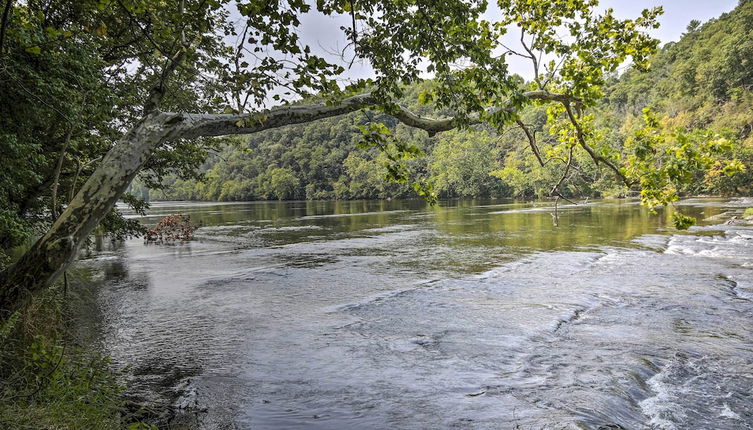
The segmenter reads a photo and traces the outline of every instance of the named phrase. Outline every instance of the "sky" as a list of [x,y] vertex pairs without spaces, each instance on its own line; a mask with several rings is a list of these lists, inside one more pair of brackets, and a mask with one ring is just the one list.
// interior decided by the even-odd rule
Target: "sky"
[[[614,9],[616,16],[620,18],[633,18],[639,16],[642,10],[662,5],[664,13],[659,19],[661,25],[659,29],[648,31],[653,36],[660,40],[662,44],[680,39],[690,21],[694,19],[705,22],[735,8],[739,0],[602,0],[599,7],[603,9],[610,8]],[[341,52],[346,44],[340,26],[350,26],[350,16],[330,17],[314,14],[309,14],[302,18],[301,35],[303,41],[309,44],[315,53],[322,55],[334,62],[338,58],[331,53]],[[510,56],[508,61],[511,72],[520,74],[527,79],[532,77],[530,62],[524,59],[516,59]],[[370,69],[362,64],[355,63],[345,74],[350,78],[364,78],[374,76]]]
[[654,30],[649,33],[663,42],[678,41],[691,20],[695,19],[704,22],[717,17],[726,12],[733,10],[738,5],[738,0],[627,0],[601,0],[601,6],[613,8],[617,16],[623,19],[638,16],[642,10],[658,6],[663,6],[664,13],[659,19],[661,26],[658,30]]

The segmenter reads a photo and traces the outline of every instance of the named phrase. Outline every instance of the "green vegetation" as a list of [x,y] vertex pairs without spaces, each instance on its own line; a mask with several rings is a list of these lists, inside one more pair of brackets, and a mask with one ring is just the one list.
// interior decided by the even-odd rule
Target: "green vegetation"
[[108,359],[95,352],[75,345],[68,333],[66,311],[62,288],[53,288],[40,295],[22,312],[17,312],[0,326],[0,427],[6,429],[120,429],[130,422],[140,425],[135,414],[129,413],[121,394],[123,390],[110,368]]
[[[0,21],[0,71],[8,75],[1,90],[12,119],[14,108],[24,106],[28,112],[0,128],[12,155],[9,198],[1,203],[6,224],[13,227],[1,246],[11,246],[37,226],[44,235],[0,275],[0,319],[4,319],[58,279],[95,228],[112,218],[112,209],[136,176],[151,187],[171,172],[182,179],[189,177],[220,142],[214,137],[249,134],[361,112],[369,119],[358,128],[357,146],[376,154],[351,161],[349,172],[331,172],[327,165],[346,161],[337,151],[291,161],[275,158],[277,165],[255,166],[256,174],[208,184],[212,197],[254,194],[262,198],[334,194],[365,194],[365,188],[347,177],[373,180],[374,173],[363,166],[377,157],[390,179],[409,184],[416,193],[432,202],[438,196],[430,177],[440,175],[439,185],[455,195],[498,192],[499,183],[479,184],[490,156],[473,157],[446,175],[444,160],[433,160],[422,174],[419,160],[427,149],[403,135],[427,132],[429,136],[479,125],[499,133],[515,122],[523,128],[542,168],[550,161],[564,172],[548,193],[562,197],[562,186],[577,167],[571,164],[581,156],[607,168],[623,182],[628,181],[613,153],[602,150],[590,110],[598,104],[606,78],[628,59],[642,70],[659,43],[643,31],[656,26],[661,7],[644,11],[636,19],[618,19],[612,10],[597,11],[597,1],[500,0],[496,23],[483,19],[487,1],[399,2],[388,0],[316,1],[316,8],[321,14],[350,16],[353,26],[342,30],[352,43],[350,54],[370,64],[375,76],[343,85],[337,80],[346,68],[314,54],[298,37],[299,17],[313,8],[303,0],[290,0],[284,3],[184,0],[167,5],[143,0],[105,0],[25,2],[6,1]],[[546,162],[523,118],[528,109],[547,107],[547,126],[553,139]],[[537,74],[528,84],[508,72],[506,55],[529,57]],[[418,91],[410,104],[431,104],[425,111],[445,118],[422,117],[399,103],[419,84],[422,72],[434,73],[434,79]],[[510,30],[521,31],[521,53],[507,49],[501,39]],[[453,139],[444,152],[456,164],[469,157]],[[29,188],[22,174],[40,174]],[[468,150],[479,150],[474,138],[464,140]],[[116,228],[134,226],[126,221],[108,223]],[[398,121],[414,129],[406,132],[395,128]],[[554,61],[540,65],[537,59],[555,57]],[[262,109],[272,99],[281,105]],[[309,162],[297,170],[292,161]],[[39,123],[22,124],[27,117]],[[315,178],[300,178],[303,171]]]
[[[652,67],[646,74],[630,69],[617,80],[613,80],[605,90],[604,109],[621,120],[619,126],[622,130],[635,130],[643,115],[642,110],[647,107],[655,113],[650,127],[674,140],[676,148],[686,152],[689,146],[694,146],[707,156],[702,156],[701,164],[690,169],[692,176],[678,186],[678,191],[690,194],[751,194],[753,181],[753,118],[750,107],[753,102],[753,69],[750,55],[753,51],[753,39],[749,36],[753,30],[753,1],[742,0],[736,9],[702,25],[692,20],[680,42],[667,44],[651,61]],[[713,158],[708,150],[717,153]]]
[[[596,151],[619,164],[626,177],[637,186],[628,187],[608,169],[596,167],[586,151],[574,151],[572,166],[559,190],[566,197],[612,197],[639,195],[649,207],[673,202],[681,195],[750,195],[753,177],[753,115],[749,109],[753,101],[753,71],[748,54],[753,54],[753,1],[742,1],[737,9],[703,25],[693,20],[680,42],[667,44],[653,58],[647,72],[634,67],[618,77],[610,76],[601,88],[606,97],[593,108],[589,125]],[[391,161],[376,147],[359,148],[362,126],[375,119],[360,112],[346,116],[256,134],[224,148],[204,165],[202,179],[167,178],[163,189],[150,192],[153,199],[205,200],[216,201],[284,199],[346,199],[403,198],[416,196],[408,182],[394,182],[388,169]],[[562,112],[548,112],[546,106],[528,106],[519,117],[534,136],[544,164],[540,163],[523,129],[515,125],[499,131],[487,126],[475,126],[430,137],[387,117],[375,117],[393,130],[397,139],[417,148],[424,156],[409,159],[409,176],[431,184],[440,198],[475,197],[504,197],[541,198],[551,196],[554,185],[563,177],[562,160],[568,160],[569,147],[559,137],[565,131],[556,119]],[[436,105],[419,103],[420,95],[430,92],[433,82],[423,82],[406,88],[400,104],[424,116],[440,116]],[[145,193],[143,183],[135,182],[135,193]]]

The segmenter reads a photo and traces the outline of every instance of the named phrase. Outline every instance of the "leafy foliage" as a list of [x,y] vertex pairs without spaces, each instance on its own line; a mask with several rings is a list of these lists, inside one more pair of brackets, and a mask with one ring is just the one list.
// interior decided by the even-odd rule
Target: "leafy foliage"
[[[682,41],[665,47],[658,56],[652,56],[659,43],[643,31],[656,27],[661,8],[645,10],[635,19],[618,19],[612,10],[598,11],[596,0],[500,0],[495,22],[483,19],[489,5],[483,0],[437,2],[370,0],[318,0],[315,8],[323,14],[351,16],[353,25],[344,29],[355,59],[367,60],[375,72],[374,78],[341,85],[337,79],[345,68],[313,53],[298,37],[301,16],[313,10],[304,0],[267,2],[186,0],[170,3],[141,0],[49,0],[11,3],[9,19],[3,21],[0,48],[0,96],[6,101],[0,109],[0,145],[8,167],[0,175],[0,248],[19,245],[36,228],[50,224],[117,139],[144,115],[157,109],[181,112],[248,112],[247,122],[264,116],[263,107],[271,101],[289,103],[296,97],[335,105],[344,97],[368,89],[378,104],[366,115],[331,121],[300,136],[280,131],[274,144],[261,137],[240,148],[221,152],[219,139],[175,139],[152,151],[139,181],[147,188],[173,185],[167,196],[209,199],[403,197],[415,192],[427,198],[480,195],[560,196],[643,193],[647,203],[668,201],[685,191],[742,192],[749,189],[751,151],[749,114],[743,109],[750,102],[751,0],[742,0],[736,11],[707,24],[692,23]],[[669,117],[667,129],[683,127],[693,144],[663,152],[664,178],[643,178],[650,162],[622,144],[638,128],[637,114],[646,105]],[[433,138],[397,125],[391,117],[402,102],[417,113],[454,117],[453,124],[462,130],[447,137]],[[509,73],[506,58],[511,55],[529,58],[535,75],[529,83]],[[734,142],[714,159],[706,156],[699,140],[727,133]],[[102,225],[120,237],[137,231],[137,227],[113,212]],[[504,46],[502,35],[520,32],[520,48]],[[612,74],[629,59],[633,68],[618,80]],[[631,174],[640,189],[619,185]],[[706,181],[689,181],[703,171]],[[705,138],[693,130],[711,129]],[[422,81],[424,72],[433,74],[432,81]],[[207,183],[197,182],[203,169]],[[362,153],[349,149],[360,143]],[[550,97],[528,97],[531,92]],[[525,129],[510,132],[515,124]]]
[[644,113],[645,126],[637,130],[625,143],[625,149],[628,154],[625,163],[628,176],[640,184],[642,202],[650,208],[660,205],[666,205],[678,199],[678,190],[695,181],[695,176],[702,172],[712,176],[716,175],[716,170],[709,170],[713,166],[728,177],[746,169],[737,159],[723,160],[723,156],[731,151],[732,145],[730,140],[706,130],[697,130],[689,133],[679,128],[665,133],[659,121],[649,108],[645,108]]
[[[467,69],[437,69],[435,79],[393,88],[403,106],[425,116],[480,113],[498,129],[475,126],[430,138],[395,123],[392,119],[377,114],[356,114],[311,125],[296,126],[251,137],[248,143],[226,149],[209,163],[205,182],[176,180],[162,197],[183,199],[230,200],[304,198],[374,198],[413,196],[406,182],[417,182],[442,197],[517,196],[521,197],[574,196],[625,196],[637,193],[648,207],[670,204],[684,194],[750,192],[750,166],[753,161],[752,127],[749,108],[753,98],[747,86],[744,61],[731,62],[749,43],[748,32],[753,2],[743,1],[735,11],[703,25],[693,22],[680,42],[666,45],[656,56],[651,56],[657,43],[636,30],[655,26],[659,9],[644,12],[637,20],[616,20],[610,10],[598,17],[591,10],[595,2],[541,2],[503,2],[503,20],[483,28],[491,35],[520,30],[524,44],[520,52],[507,48],[505,55],[529,55],[536,51],[554,60],[542,65],[535,61],[536,79],[527,83],[517,77],[505,77],[497,89],[481,88],[473,60]],[[487,105],[524,103],[515,96],[526,89],[551,89],[577,96],[581,104],[572,109],[578,120],[576,128],[563,104],[529,104],[515,116],[486,111]],[[282,168],[296,186],[278,194],[271,185],[270,174]],[[609,173],[598,159],[614,163],[631,187]],[[630,55],[633,66],[620,78],[610,74]],[[535,151],[522,129],[508,125],[519,120],[535,138]],[[377,42],[360,34],[361,50]],[[686,227],[690,222],[677,213],[677,227]],[[597,158],[597,163],[580,141],[583,137]],[[559,35],[564,27],[571,37],[562,40]],[[447,51],[437,58],[457,58]],[[432,22],[429,16],[412,18]]]

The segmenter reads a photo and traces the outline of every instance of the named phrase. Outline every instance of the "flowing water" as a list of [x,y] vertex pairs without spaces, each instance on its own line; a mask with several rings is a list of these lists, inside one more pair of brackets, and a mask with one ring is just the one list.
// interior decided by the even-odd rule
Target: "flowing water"
[[173,401],[176,407],[196,412],[192,422],[202,428],[423,429],[452,428],[497,429],[753,429],[753,227],[724,224],[726,218],[753,204],[753,200],[693,199],[679,203],[682,210],[703,220],[688,232],[680,233],[668,227],[668,214],[650,215],[635,202],[605,201],[559,207],[559,227],[554,227],[550,204],[501,201],[445,202],[435,209],[420,201],[298,202],[221,204],[155,203],[144,222],[149,224],[170,213],[186,213],[202,224],[195,241],[183,244],[147,245],[137,239],[100,247],[77,265],[90,276],[95,310],[82,313],[80,324],[125,373],[133,393],[156,402]]

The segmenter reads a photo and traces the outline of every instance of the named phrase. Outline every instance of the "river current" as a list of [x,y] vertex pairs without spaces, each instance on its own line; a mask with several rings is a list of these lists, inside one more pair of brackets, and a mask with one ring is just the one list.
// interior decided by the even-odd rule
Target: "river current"
[[122,372],[132,395],[184,411],[183,423],[206,429],[692,429],[753,429],[753,227],[724,221],[753,205],[753,199],[689,199],[677,207],[701,221],[685,233],[669,227],[669,213],[650,214],[633,201],[595,201],[559,207],[559,226],[554,226],[551,202],[453,201],[431,208],[421,201],[293,202],[219,204],[155,203],[143,222],[150,225],[166,214],[186,213],[202,225],[192,243],[145,245],[141,239],[99,244],[76,265],[89,286],[78,292],[89,305],[80,315],[81,336],[96,344]]

